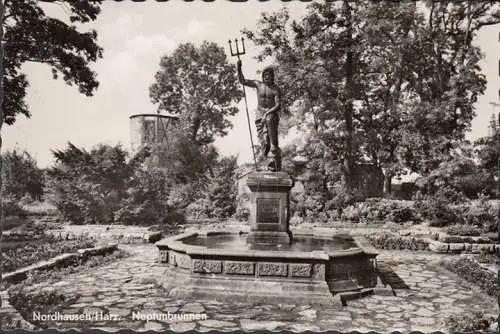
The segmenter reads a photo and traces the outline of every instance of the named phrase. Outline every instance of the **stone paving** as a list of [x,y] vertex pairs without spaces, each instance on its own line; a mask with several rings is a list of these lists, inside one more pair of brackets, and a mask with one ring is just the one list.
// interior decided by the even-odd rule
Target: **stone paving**
[[[89,321],[46,322],[53,328],[73,328],[92,327],[114,329],[119,328],[164,330],[169,329],[179,332],[195,329],[201,331],[216,330],[220,331],[241,329],[246,330],[275,330],[312,331],[331,330],[367,332],[373,330],[382,333],[394,331],[408,332],[418,330],[423,332],[446,331],[443,321],[451,313],[459,314],[475,310],[482,311],[493,317],[499,313],[495,298],[487,296],[478,289],[437,264],[444,256],[438,254],[395,251],[382,251],[378,258],[382,269],[391,269],[397,275],[392,278],[400,279],[400,285],[394,285],[396,296],[371,296],[348,302],[348,306],[333,305],[329,307],[312,305],[250,305],[242,303],[227,304],[216,301],[180,300],[169,298],[164,290],[156,284],[156,279],[168,273],[166,267],[156,262],[158,251],[153,244],[119,246],[133,255],[116,262],[92,269],[92,271],[73,274],[58,282],[45,282],[29,287],[33,291],[54,289],[70,297],[75,297],[73,302],[59,310],[63,315],[102,314],[100,319]],[[150,321],[134,319],[133,314],[139,315],[194,314],[205,318],[197,320],[187,319],[154,319]]]

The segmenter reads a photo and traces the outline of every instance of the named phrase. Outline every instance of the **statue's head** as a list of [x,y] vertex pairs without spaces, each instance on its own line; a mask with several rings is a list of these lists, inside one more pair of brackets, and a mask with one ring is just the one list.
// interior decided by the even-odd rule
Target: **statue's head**
[[265,67],[262,73],[262,81],[267,84],[273,84],[274,82],[274,69],[271,67]]

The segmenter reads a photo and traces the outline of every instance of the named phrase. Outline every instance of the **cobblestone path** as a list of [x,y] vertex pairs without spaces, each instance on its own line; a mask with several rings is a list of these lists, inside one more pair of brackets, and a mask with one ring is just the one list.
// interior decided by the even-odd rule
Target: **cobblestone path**
[[[378,257],[382,269],[392,270],[396,296],[369,296],[359,300],[349,301],[348,306],[282,305],[251,305],[240,303],[230,305],[215,301],[193,301],[168,298],[163,289],[155,284],[155,279],[166,274],[166,268],[156,262],[157,250],[154,245],[119,246],[133,255],[119,261],[96,268],[91,271],[71,275],[56,284],[40,283],[30,289],[57,290],[72,297],[79,296],[75,302],[62,309],[62,314],[89,314],[94,313],[113,314],[121,319],[115,320],[84,322],[51,322],[49,326],[60,328],[85,327],[145,329],[170,329],[176,331],[197,330],[201,331],[215,329],[220,331],[240,329],[249,330],[292,330],[296,331],[311,330],[315,331],[333,329],[344,331],[357,330],[363,332],[371,330],[383,333],[398,330],[402,332],[417,330],[428,332],[439,330],[446,331],[443,321],[448,314],[470,312],[474,310],[484,311],[493,317],[499,313],[495,299],[484,294],[480,290],[437,264],[442,256],[434,254],[396,251],[382,251]],[[144,314],[189,313],[207,314],[207,319],[195,321],[148,321],[131,319],[133,311]]]

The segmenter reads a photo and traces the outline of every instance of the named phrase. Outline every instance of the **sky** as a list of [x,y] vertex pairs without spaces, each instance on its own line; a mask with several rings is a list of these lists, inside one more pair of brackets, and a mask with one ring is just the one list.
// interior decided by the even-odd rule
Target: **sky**
[[[203,2],[185,2],[181,0],[164,2],[148,1],[137,3],[126,1],[104,1],[102,12],[96,21],[82,26],[81,30],[94,29],[98,32],[98,43],[104,50],[103,58],[91,66],[98,74],[99,88],[91,98],[79,93],[76,87],[67,86],[62,80],[53,80],[49,66],[30,63],[24,66],[30,85],[26,99],[33,116],[28,119],[20,115],[15,124],[3,127],[3,151],[14,149],[25,150],[35,158],[41,168],[49,167],[54,161],[51,150],[62,149],[70,142],[79,147],[89,149],[100,143],[113,145],[120,144],[126,149],[130,149],[130,115],[157,112],[156,106],[149,99],[149,88],[159,67],[161,57],[172,52],[179,43],[191,42],[198,46],[205,40],[212,41],[227,48],[227,40],[240,37],[242,28],[255,30],[261,11],[272,12],[278,10],[285,5],[289,8],[292,18],[300,18],[305,12],[307,4],[299,1],[285,2],[280,1],[236,3],[227,1]],[[498,92],[500,88],[499,66],[500,52],[500,25],[486,27],[478,36],[477,43],[486,55],[481,66],[488,82],[487,90],[478,103],[477,111],[478,115],[473,121],[469,139],[474,139],[488,134],[488,122],[494,109],[490,102],[500,103]],[[243,100],[239,105],[240,112],[230,119],[234,126],[226,137],[217,140],[215,144],[223,155],[237,154],[239,163],[251,162],[252,158],[250,139]],[[254,59],[258,52],[248,41],[246,45],[247,54],[242,57],[244,75],[249,78],[257,78],[257,72],[265,66]],[[43,6],[48,15],[63,19],[66,15],[62,7],[49,3]],[[247,89],[248,107],[253,127],[252,111],[256,108],[256,91]],[[236,58],[230,58],[230,62],[236,62]],[[496,107],[496,113],[500,112],[500,107]]]

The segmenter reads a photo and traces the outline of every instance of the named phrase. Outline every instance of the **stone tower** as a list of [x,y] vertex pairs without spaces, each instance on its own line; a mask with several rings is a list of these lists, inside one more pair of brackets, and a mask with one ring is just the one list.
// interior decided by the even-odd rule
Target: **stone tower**
[[169,133],[171,128],[179,118],[177,116],[166,114],[137,114],[130,116],[130,121],[131,129],[130,133],[131,137],[131,151],[132,155],[136,153],[145,146],[162,143],[168,144],[169,138]]

